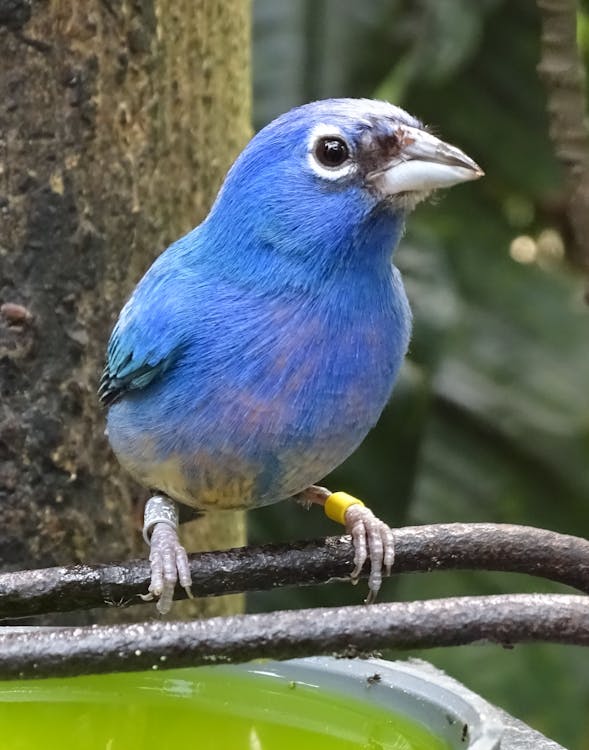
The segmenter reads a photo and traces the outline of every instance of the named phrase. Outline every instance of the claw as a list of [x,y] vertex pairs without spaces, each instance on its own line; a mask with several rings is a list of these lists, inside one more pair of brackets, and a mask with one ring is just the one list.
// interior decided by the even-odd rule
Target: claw
[[186,551],[180,543],[176,529],[165,522],[161,522],[154,525],[151,536],[150,545],[151,581],[148,592],[147,597],[158,600],[156,607],[161,614],[165,614],[170,611],[177,581],[185,589],[189,597],[192,599],[190,570]]
[[150,548],[151,580],[147,594],[140,596],[145,601],[158,600],[156,606],[160,613],[165,614],[170,611],[177,582],[184,588],[189,598],[193,598],[191,587],[191,577],[187,554],[178,537],[178,510],[176,504],[164,495],[155,495],[149,499],[145,506],[143,535]]
[[356,504],[348,507],[345,513],[345,522],[346,528],[351,535],[354,549],[354,569],[351,575],[352,583],[357,583],[359,576],[368,557],[370,557],[370,570],[368,582],[369,592],[365,602],[370,603],[375,601],[382,584],[382,570],[388,575],[394,562],[394,542],[393,533],[389,526],[375,516],[371,510],[362,505]]

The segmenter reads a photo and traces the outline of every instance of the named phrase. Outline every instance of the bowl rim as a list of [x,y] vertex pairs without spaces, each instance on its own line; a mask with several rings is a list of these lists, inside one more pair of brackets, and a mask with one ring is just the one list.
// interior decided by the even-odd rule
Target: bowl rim
[[[221,668],[304,683],[317,687],[324,686],[330,690],[404,715],[449,742],[451,747],[466,750],[498,750],[506,727],[499,710],[463,685],[426,662],[415,659],[404,661],[391,661],[379,658],[345,659],[328,656],[320,656],[281,661],[253,662]],[[465,743],[465,732],[469,743]]]

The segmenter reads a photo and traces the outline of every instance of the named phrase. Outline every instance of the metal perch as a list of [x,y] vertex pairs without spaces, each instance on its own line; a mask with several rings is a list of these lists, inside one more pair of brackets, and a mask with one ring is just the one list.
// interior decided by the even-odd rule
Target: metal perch
[[505,595],[497,596],[452,598],[439,600],[334,608],[324,608],[213,618],[203,621],[165,622],[77,628],[35,629],[0,634],[0,678],[9,679],[64,676],[121,671],[153,670],[246,661],[258,658],[284,659],[321,654],[334,654],[344,657],[368,655],[385,648],[409,649],[459,645],[484,641],[510,646],[520,642],[548,641],[567,644],[589,645],[589,598],[576,595]]
[[[470,569],[525,573],[566,584],[589,594],[589,541],[532,527],[495,524],[444,524],[395,529],[396,558],[394,573],[421,572],[455,569],[466,570]],[[277,544],[190,555],[193,593],[200,597],[250,591],[267,590],[278,587],[326,583],[330,580],[348,578],[353,567],[350,537],[342,536],[289,544]],[[0,574],[0,618],[11,619],[55,612],[62,612],[110,606],[114,603],[124,605],[141,603],[139,596],[148,589],[150,572],[146,559],[103,565],[78,565]],[[185,592],[178,587],[175,598],[185,598]]]

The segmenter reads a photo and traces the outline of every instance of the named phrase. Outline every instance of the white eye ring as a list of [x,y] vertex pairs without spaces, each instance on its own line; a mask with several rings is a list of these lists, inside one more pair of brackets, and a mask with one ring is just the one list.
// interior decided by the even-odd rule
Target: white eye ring
[[[356,166],[351,157],[349,147],[345,138],[338,128],[324,124],[319,124],[311,132],[308,143],[307,158],[309,165],[315,174],[324,179],[331,181],[336,181],[344,178],[352,174],[356,171]],[[348,150],[348,157],[342,162],[341,166],[327,166],[319,162],[317,155],[317,147],[320,142],[327,139],[335,141],[339,141],[343,142]]]

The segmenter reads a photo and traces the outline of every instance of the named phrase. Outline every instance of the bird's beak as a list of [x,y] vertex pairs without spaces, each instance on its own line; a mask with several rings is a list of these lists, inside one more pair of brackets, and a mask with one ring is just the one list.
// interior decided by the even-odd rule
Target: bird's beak
[[459,149],[442,141],[424,130],[404,126],[395,133],[396,152],[383,169],[375,171],[370,176],[379,182],[380,189],[388,195],[411,192],[428,192],[435,189],[448,187],[463,182],[480,178],[484,173],[474,161]]

